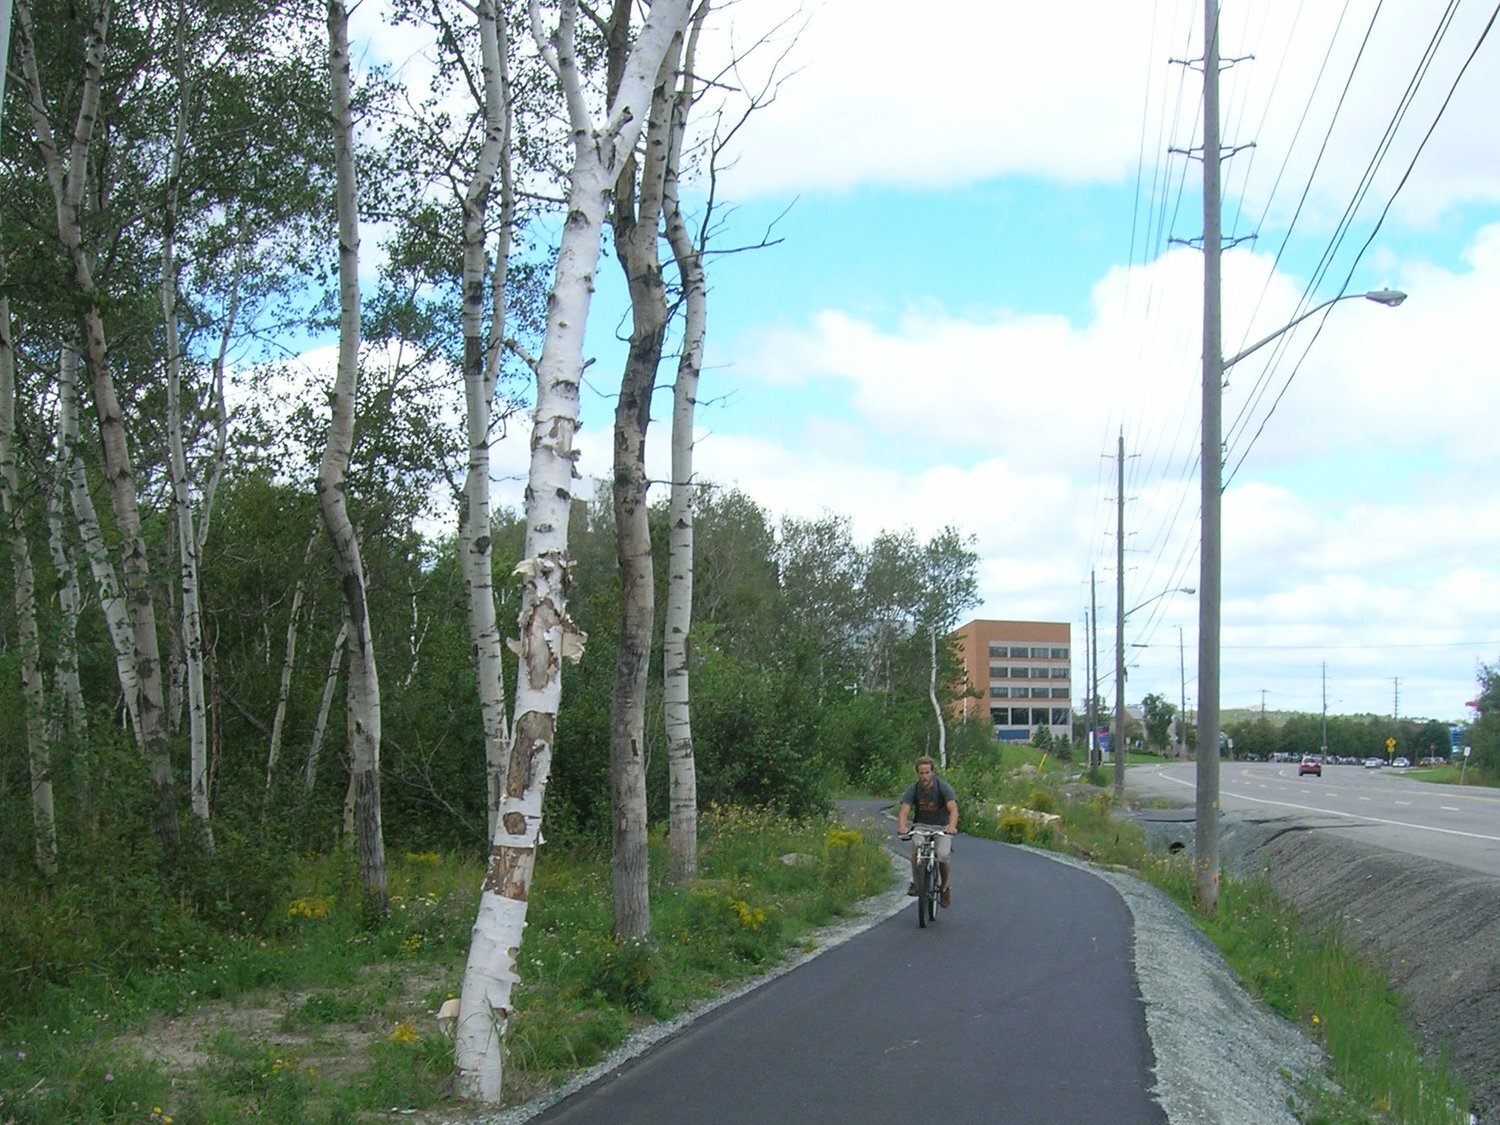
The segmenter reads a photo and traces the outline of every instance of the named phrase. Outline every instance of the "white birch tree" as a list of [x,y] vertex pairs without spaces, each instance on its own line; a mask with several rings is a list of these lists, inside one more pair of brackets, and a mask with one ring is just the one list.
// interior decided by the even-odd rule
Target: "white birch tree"
[[707,291],[702,250],[690,232],[681,206],[680,181],[687,119],[695,98],[694,64],[697,41],[711,4],[703,0],[695,14],[683,53],[682,78],[674,97],[663,186],[665,230],[679,274],[684,312],[683,340],[674,384],[671,438],[671,473],[668,520],[668,579],[663,638],[663,708],[669,778],[669,877],[677,885],[689,884],[696,876],[698,810],[696,768],[692,736],[689,659],[692,618],[694,559],[694,506],[693,431],[706,328]]
[[326,449],[318,470],[315,487],[340,576],[348,662],[347,707],[357,862],[365,891],[384,909],[387,899],[384,847],[381,822],[379,757],[381,726],[380,689],[359,541],[347,508],[348,467],[352,452],[360,343],[359,234],[353,128],[351,67],[348,40],[348,13],[341,0],[328,0],[327,9],[332,123],[336,164],[340,327],[336,376],[330,393],[331,415]]
[[153,831],[168,853],[174,852],[179,842],[179,826],[165,722],[162,662],[148,560],[123,410],[115,385],[103,315],[84,233],[84,195],[89,183],[89,160],[100,119],[110,8],[106,0],[98,0],[87,7],[82,71],[77,90],[77,109],[66,144],[60,143],[49,110],[37,58],[30,0],[16,0],[17,50],[32,132],[52,194],[58,238],[72,272],[72,282],[81,297],[82,354],[93,391],[107,486],[116,527],[123,544],[123,570],[132,641],[129,659],[134,665],[137,699],[137,739],[147,761],[154,802]]
[[536,367],[537,389],[527,494],[524,557],[517,569],[521,582],[515,719],[504,794],[476,918],[455,1033],[455,1062],[461,1094],[488,1105],[499,1104],[502,1086],[502,1049],[542,821],[542,803],[549,774],[560,694],[562,660],[579,658],[585,639],[568,616],[568,518],[572,497],[584,335],[609,192],[646,119],[652,87],[670,43],[685,25],[690,0],[655,0],[629,54],[623,80],[600,121],[592,115],[577,52],[578,2],[561,0],[555,26],[547,27],[541,0],[530,0],[529,13],[535,43],[560,82],[572,130],[573,153],[565,219],[548,306],[544,346]]
[[[620,626],[611,696],[610,745],[613,928],[618,937],[645,937],[650,931],[645,726],[646,696],[655,609],[654,572],[647,504],[648,482],[643,464],[651,404],[670,314],[658,245],[671,136],[677,66],[683,37],[674,36],[655,81],[641,151],[626,158],[614,188],[611,219],[616,254],[625,276],[630,299],[632,327],[615,411],[612,498],[621,593]],[[632,0],[616,0],[608,30],[608,88],[613,95],[624,75]]]
[[[511,96],[505,24],[492,0],[478,0],[473,9],[479,33],[483,137],[462,201],[462,294],[463,366],[469,463],[459,508],[459,553],[467,596],[468,618],[484,738],[488,792],[488,832],[493,839],[504,784],[509,728],[503,684],[503,650],[494,593],[490,450],[494,435],[494,405],[505,326],[504,299],[516,202],[511,164]],[[498,178],[500,187],[498,233],[492,269],[487,263],[489,205]]]
[[205,694],[203,629],[199,588],[199,537],[195,526],[183,432],[181,339],[178,309],[177,233],[179,189],[187,128],[189,87],[183,68],[183,24],[179,20],[176,47],[179,75],[179,95],[163,210],[161,289],[164,334],[169,471],[177,540],[181,605],[182,650],[188,714],[190,808],[202,825],[207,844],[213,846],[209,823],[207,703]]
[[49,879],[57,873],[58,853],[52,779],[51,749],[48,738],[36,599],[36,581],[19,501],[19,477],[14,446],[15,420],[15,360],[9,299],[0,289],[0,506],[9,534],[25,721],[35,862],[40,873]]

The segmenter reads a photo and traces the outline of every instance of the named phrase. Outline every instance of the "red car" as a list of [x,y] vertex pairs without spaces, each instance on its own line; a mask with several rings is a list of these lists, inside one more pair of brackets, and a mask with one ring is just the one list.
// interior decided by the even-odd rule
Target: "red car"
[[1310,755],[1302,757],[1298,770],[1299,777],[1308,774],[1312,774],[1321,777],[1321,759]]

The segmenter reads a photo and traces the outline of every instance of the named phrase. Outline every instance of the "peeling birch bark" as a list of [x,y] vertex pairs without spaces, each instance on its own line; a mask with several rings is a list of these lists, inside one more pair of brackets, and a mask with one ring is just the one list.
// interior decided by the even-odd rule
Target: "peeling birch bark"
[[487,1105],[499,1104],[502,1086],[502,1040],[509,1015],[536,849],[540,841],[543,794],[549,774],[560,694],[562,661],[580,656],[585,639],[567,616],[569,507],[572,499],[579,389],[583,363],[583,342],[608,194],[626,154],[633,150],[646,116],[651,88],[671,40],[685,24],[689,0],[655,0],[632,49],[618,96],[611,101],[604,125],[591,121],[573,43],[579,9],[576,0],[562,0],[555,29],[545,27],[542,0],[529,0],[529,12],[536,45],[562,85],[573,130],[574,151],[565,221],[549,301],[545,340],[537,371],[537,392],[526,503],[525,557],[516,570],[521,578],[515,720],[505,786],[465,974],[455,1035],[455,1062],[460,1093]]

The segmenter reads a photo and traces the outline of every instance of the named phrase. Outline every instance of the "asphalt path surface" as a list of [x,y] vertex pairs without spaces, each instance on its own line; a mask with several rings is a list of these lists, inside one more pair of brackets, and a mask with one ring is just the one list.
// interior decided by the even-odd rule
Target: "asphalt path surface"
[[[1368,769],[1354,765],[1324,765],[1322,776],[1298,774],[1298,764],[1221,762],[1220,803],[1224,812],[1255,822],[1282,821],[1495,876],[1500,876],[1500,790],[1428,783],[1416,776],[1388,768]],[[1192,805],[1196,788],[1193,762],[1133,767],[1127,771],[1127,786],[1137,794]]]
[[1002,843],[959,836],[953,858],[953,905],[924,930],[917,926],[915,900],[869,930],[699,1018],[672,1037],[544,1111],[533,1120],[558,1123],[755,1123],[791,1118],[825,1122],[878,1122],[928,1118],[956,1122],[1138,1125],[1168,1120],[1152,1093],[1154,1060],[1134,970],[1131,914],[1114,888],[1093,874]]

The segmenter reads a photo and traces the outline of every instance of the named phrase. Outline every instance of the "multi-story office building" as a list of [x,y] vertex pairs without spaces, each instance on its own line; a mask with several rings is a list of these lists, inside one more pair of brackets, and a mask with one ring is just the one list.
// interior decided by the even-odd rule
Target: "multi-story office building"
[[998,738],[1009,741],[1028,741],[1039,727],[1047,727],[1054,738],[1071,739],[1071,626],[1067,623],[986,620],[976,619],[958,628],[954,633],[963,662],[966,691],[956,707],[960,717],[972,720],[987,715]]

